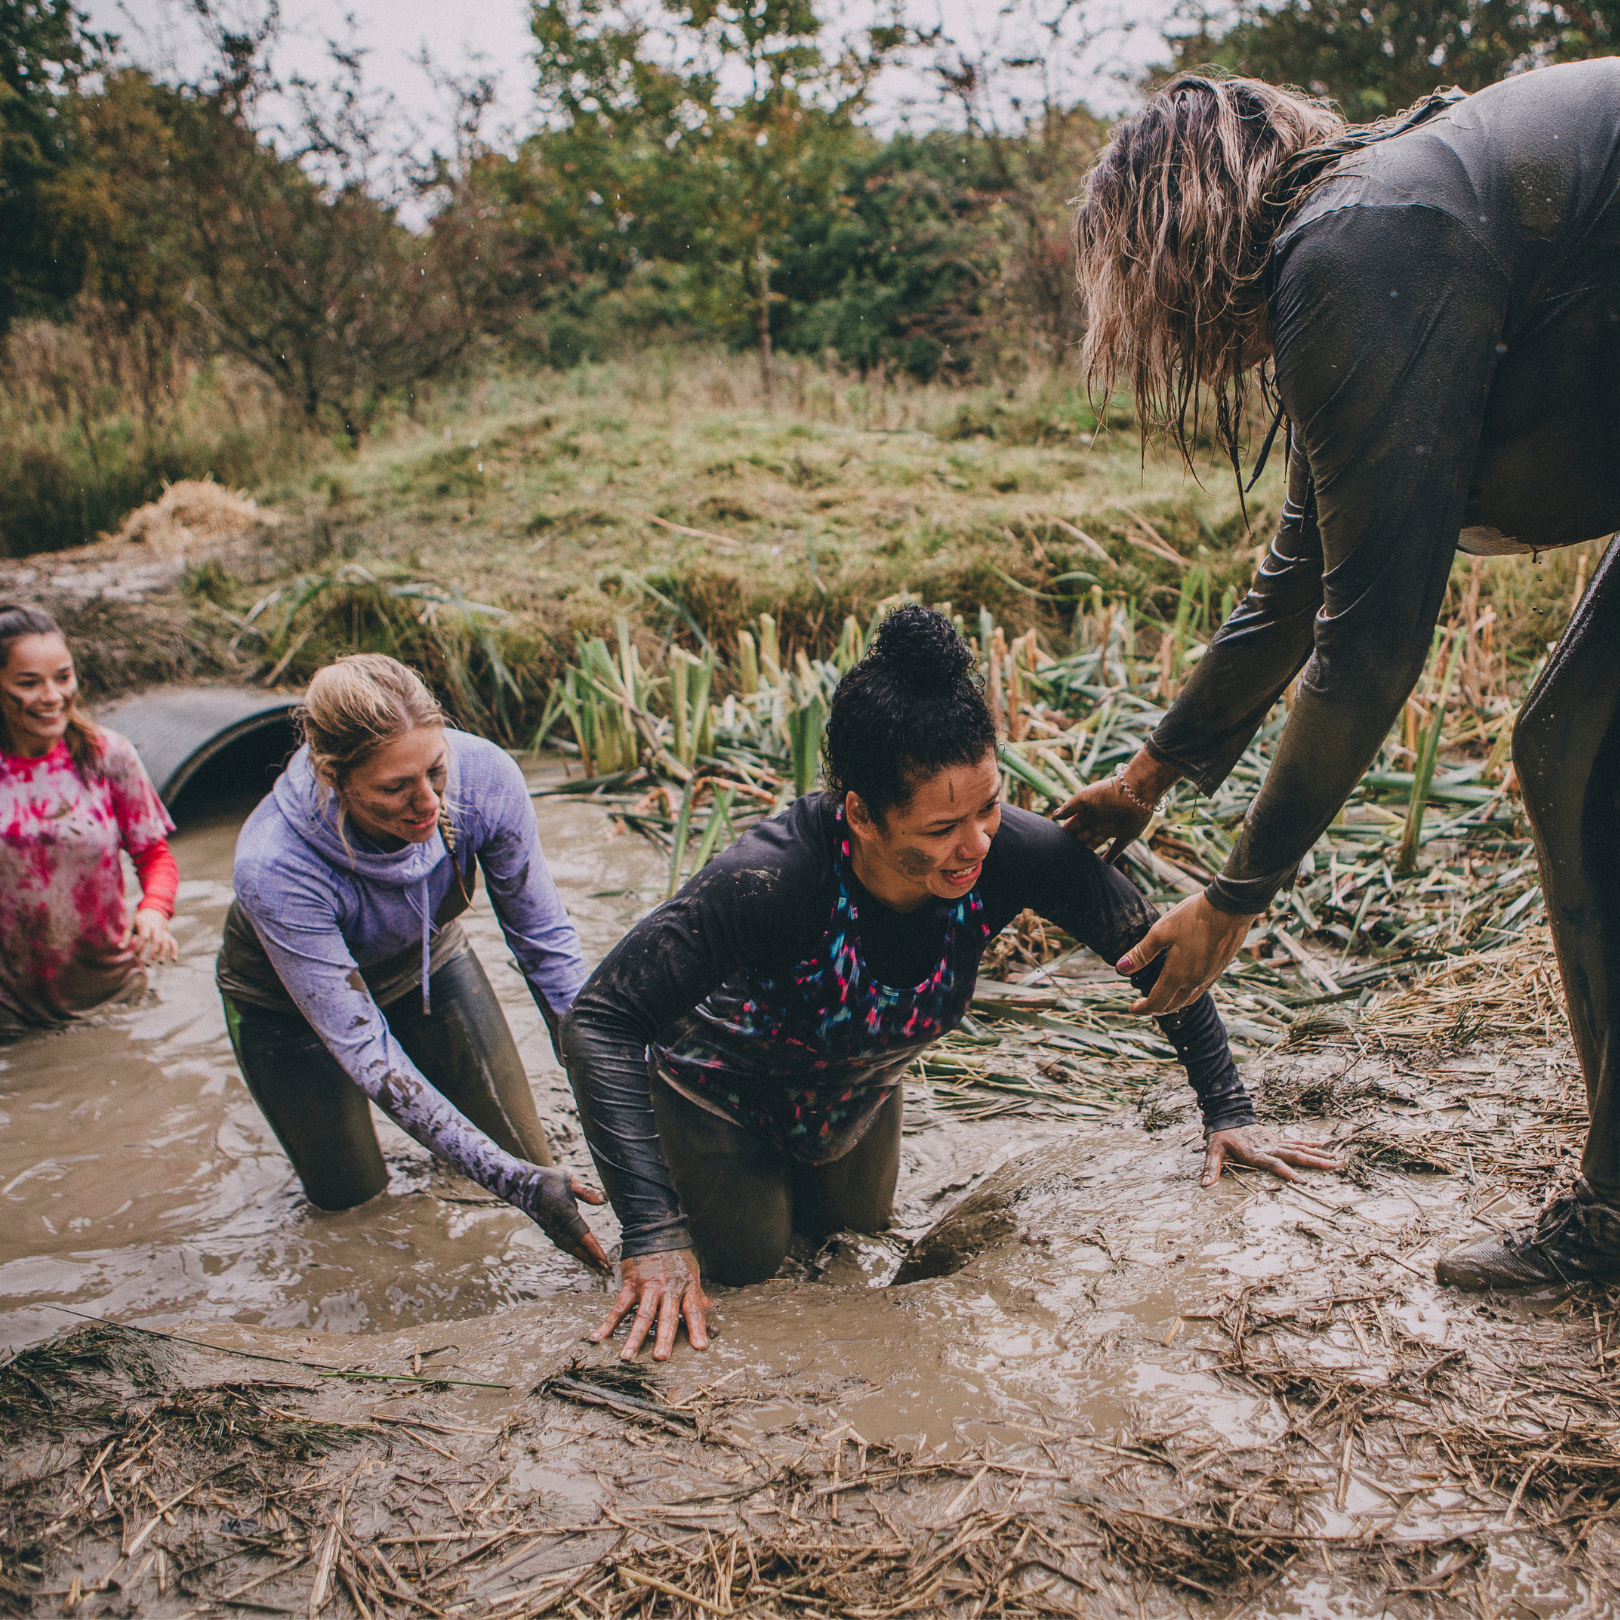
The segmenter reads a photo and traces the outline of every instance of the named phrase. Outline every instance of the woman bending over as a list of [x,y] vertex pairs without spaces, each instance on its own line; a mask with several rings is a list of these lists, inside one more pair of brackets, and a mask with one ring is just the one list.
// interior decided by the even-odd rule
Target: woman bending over
[[[634,1309],[625,1355],[633,1355],[657,1318],[656,1357],[668,1356],[682,1318],[694,1347],[707,1343],[700,1273],[727,1285],[773,1276],[796,1229],[813,1240],[843,1227],[873,1233],[889,1224],[899,1169],[903,1071],[965,1015],[985,945],[1028,906],[1114,963],[1148,933],[1157,913],[1124,877],[1051,821],[1001,803],[994,722],[971,670],[973,654],[939,613],[908,605],[886,619],[869,653],[840,683],[827,727],[827,790],[756,826],[625,936],[588,981],[564,1023],[562,1046],[590,1147],[623,1229],[622,1289],[598,1340]],[[1331,1167],[1332,1161],[1299,1145],[1263,1152],[1247,1135],[1254,1116],[1207,994],[1161,1023],[1198,1094],[1207,1134],[1206,1186],[1228,1158],[1291,1176],[1289,1165]],[[1132,978],[1144,994],[1156,976],[1156,963]]]
[[458,922],[483,871],[495,916],[552,1032],[584,977],[578,937],[545,866],[528,789],[516,764],[494,744],[453,730],[418,675],[389,657],[362,655],[339,659],[312,679],[302,717],[304,743],[238,836],[233,874],[237,897],[227,917],[216,976],[244,1080],[290,1158],[311,1203],[324,1210],[349,1209],[382,1192],[388,1177],[369,1114],[369,1098],[420,1144],[534,1219],[557,1245],[601,1270],[606,1256],[578,1213],[575,1196],[599,1203],[603,1196],[554,1165],[519,1055],[493,991]]
[[[59,1025],[115,998],[132,996],[144,986],[147,965],[179,956],[169,925],[178,888],[178,871],[165,839],[173,825],[130,742],[120,734],[97,726],[81,711],[72,654],[57,623],[43,611],[6,603],[0,606],[0,948],[0,1028]],[[141,899],[131,914],[120,856],[129,853],[141,886]]]

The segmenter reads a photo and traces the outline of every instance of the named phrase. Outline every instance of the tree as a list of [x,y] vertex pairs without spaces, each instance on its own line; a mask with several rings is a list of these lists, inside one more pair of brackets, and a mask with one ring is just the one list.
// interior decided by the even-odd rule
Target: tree
[[1335,99],[1352,122],[1364,122],[1404,109],[1442,84],[1474,91],[1528,66],[1613,53],[1620,45],[1620,2],[1601,0],[1582,5],[1548,5],[1539,0],[1386,0],[1370,5],[1357,0],[1286,0],[1274,5],[1241,0],[1234,10],[1185,9],[1170,38],[1177,69],[1213,65],[1273,82],[1295,85]]
[[[856,121],[879,66],[907,35],[898,21],[875,26],[858,42],[830,54],[823,48],[821,20],[807,0],[682,0],[616,5],[607,0],[536,0],[532,13],[541,100],[549,131],[531,144],[561,174],[589,269],[623,276],[651,258],[687,264],[711,319],[728,306],[749,319],[767,399],[773,387],[772,346],[781,301],[772,279],[802,217],[837,206],[842,174],[855,144]],[[558,217],[559,235],[572,221]]]
[[78,161],[74,92],[85,75],[102,64],[112,41],[86,30],[84,16],[66,0],[0,0],[0,332],[21,314],[59,313],[78,292],[84,269],[82,259],[56,241],[48,193]]
[[[314,424],[337,427],[358,442],[386,401],[450,366],[480,335],[499,326],[509,308],[504,233],[474,182],[483,154],[476,121],[489,100],[488,85],[465,86],[457,152],[397,175],[377,145],[380,112],[365,95],[359,54],[334,47],[331,83],[290,82],[298,119],[291,128],[261,129],[258,112],[276,86],[263,69],[263,50],[277,22],[273,11],[255,34],[218,32],[216,68],[204,82],[171,87],[131,72],[111,75],[103,93],[86,103],[84,122],[96,139],[95,185],[84,185],[60,211],[102,248],[88,285],[101,299],[132,311],[162,312],[183,325],[196,348],[232,355],[264,376]],[[409,230],[400,217],[406,199],[428,212],[424,228]]]

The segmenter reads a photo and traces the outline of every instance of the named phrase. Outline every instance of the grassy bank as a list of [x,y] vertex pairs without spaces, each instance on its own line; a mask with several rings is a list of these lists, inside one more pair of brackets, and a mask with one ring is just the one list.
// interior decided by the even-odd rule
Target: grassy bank
[[[394,652],[424,666],[464,722],[516,742],[529,739],[581,635],[608,634],[627,615],[651,676],[662,678],[671,646],[735,655],[738,628],[770,613],[785,657],[831,655],[850,615],[864,626],[879,603],[900,593],[949,604],[972,626],[986,608],[1011,639],[1034,628],[1049,655],[1079,651],[1087,625],[1118,608],[1131,628],[1135,656],[1156,658],[1164,629],[1218,618],[1245,588],[1276,518],[1282,466],[1277,456],[1242,510],[1230,469],[1208,460],[1193,477],[1165,453],[1143,455],[1129,414],[1118,409],[1101,420],[1066,372],[1031,372],[1008,386],[922,384],[797,360],[783,366],[774,404],[763,402],[753,360],[709,349],[660,348],[634,360],[556,370],[497,366],[437,392],[354,451],[306,441],[279,454],[200,467],[241,483],[287,518],[250,570],[225,557],[192,566],[182,596],[131,614],[93,603],[84,625],[108,645],[96,661],[109,685],[128,672],[163,678],[142,647],[120,660],[116,642],[162,620],[176,674],[299,683],[330,656],[360,647]],[[1516,696],[1562,626],[1593,559],[1588,546],[1529,560],[1457,565],[1448,611],[1477,627],[1460,694]]]

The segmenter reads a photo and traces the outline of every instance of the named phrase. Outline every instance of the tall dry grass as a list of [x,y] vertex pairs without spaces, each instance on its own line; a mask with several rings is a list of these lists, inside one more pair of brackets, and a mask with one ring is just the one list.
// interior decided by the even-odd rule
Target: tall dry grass
[[0,345],[0,556],[16,557],[79,545],[115,528],[128,511],[159,495],[165,483],[208,476],[232,487],[257,484],[273,469],[308,458],[310,442],[271,391],[240,366],[188,356],[174,332],[150,315],[122,322],[98,304],[86,302],[68,324],[34,320],[14,326]]

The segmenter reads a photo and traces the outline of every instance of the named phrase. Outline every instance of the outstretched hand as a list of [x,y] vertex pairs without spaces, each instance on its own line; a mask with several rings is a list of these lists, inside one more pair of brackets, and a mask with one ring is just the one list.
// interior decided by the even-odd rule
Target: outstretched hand
[[668,1360],[683,1320],[693,1349],[707,1349],[708,1341],[705,1312],[712,1306],[703,1290],[697,1261],[690,1248],[625,1258],[621,1263],[621,1289],[606,1320],[589,1335],[592,1343],[603,1343],[633,1308],[636,1313],[621,1353],[623,1360],[634,1359],[656,1320],[657,1330],[653,1351],[654,1360]]
[[1267,1148],[1252,1140],[1246,1127],[1212,1132],[1205,1143],[1205,1156],[1200,1185],[1207,1188],[1218,1181],[1226,1163],[1268,1171],[1288,1183],[1297,1180],[1295,1169],[1341,1170],[1344,1162],[1329,1155],[1321,1142],[1286,1141]]
[[1162,954],[1167,956],[1162,971],[1148,994],[1131,1005],[1132,1014],[1161,1016],[1181,1010],[1209,989],[1241,946],[1254,917],[1220,912],[1202,892],[1187,898],[1160,917],[1147,934],[1115,966],[1124,977],[1138,972]]
[[1108,843],[1109,847],[1105,859],[1112,864],[1146,829],[1153,818],[1153,807],[1178,777],[1175,771],[1159,763],[1144,748],[1134,757],[1122,775],[1089,784],[1053,813],[1072,835],[1095,851]]

